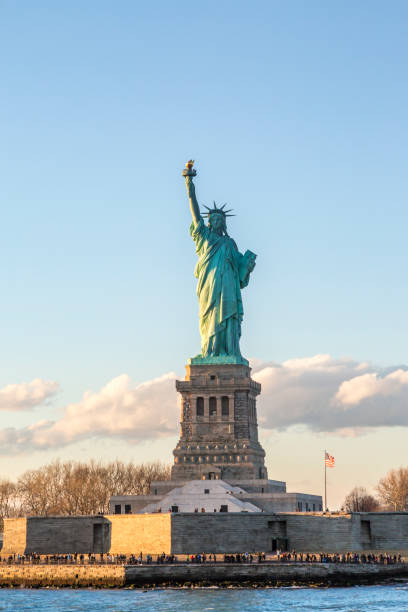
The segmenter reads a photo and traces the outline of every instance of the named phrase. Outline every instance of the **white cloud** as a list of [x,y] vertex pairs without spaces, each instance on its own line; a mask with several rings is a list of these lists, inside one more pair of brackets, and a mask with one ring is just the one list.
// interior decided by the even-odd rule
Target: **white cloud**
[[17,411],[28,410],[43,403],[55,395],[59,387],[58,383],[51,381],[47,381],[37,378],[28,383],[10,384],[0,390],[0,410],[7,411]]
[[[294,425],[303,425],[315,431],[335,432],[342,436],[358,436],[378,426],[408,426],[408,370],[402,366],[381,370],[366,362],[357,362],[348,358],[334,359],[328,355],[318,355],[313,357],[292,359],[280,364],[252,361],[254,379],[262,383],[262,391],[258,404],[259,425],[264,428],[282,430]],[[9,453],[38,449],[58,448],[82,440],[94,438],[114,438],[132,441],[150,440],[177,434],[180,410],[174,383],[176,374],[170,373],[136,386],[125,373],[115,378],[97,392],[87,391],[79,402],[68,404],[63,410],[62,417],[55,421],[40,421],[21,429],[11,428],[0,430],[0,448]],[[41,393],[32,381],[31,402],[40,401]],[[45,383],[48,394],[43,390],[43,395],[48,396],[56,391],[56,383]],[[29,406],[29,399],[21,400],[21,405]],[[15,386],[9,385],[0,394]]]
[[368,398],[377,396],[390,397],[397,397],[402,393],[406,392],[408,388],[408,371],[399,369],[381,378],[376,373],[372,373],[361,375],[346,381],[341,384],[335,398],[345,406],[354,406],[359,404],[364,400]]
[[366,362],[357,362],[347,358],[335,360],[328,355],[318,355],[313,357],[288,360],[281,364],[257,364],[252,374],[262,385],[262,393],[259,400],[259,423],[264,427],[272,429],[284,429],[292,425],[299,424],[305,425],[316,431],[332,431],[344,435],[358,435],[366,432],[368,428],[393,425],[408,426],[408,371],[403,367],[390,368],[385,372]]

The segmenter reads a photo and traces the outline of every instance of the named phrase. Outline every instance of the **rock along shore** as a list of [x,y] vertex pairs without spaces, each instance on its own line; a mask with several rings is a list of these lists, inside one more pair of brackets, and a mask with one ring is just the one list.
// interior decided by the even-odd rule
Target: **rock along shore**
[[372,584],[392,580],[408,579],[408,564],[397,564],[393,565],[297,563],[227,564],[222,563],[190,564],[179,563],[166,565],[98,566],[13,565],[0,567],[0,587],[23,587],[42,588],[46,587],[73,588],[87,587],[100,588],[109,588],[132,587],[136,588],[217,586],[222,587],[256,587],[293,585],[326,586],[346,586],[360,584]]

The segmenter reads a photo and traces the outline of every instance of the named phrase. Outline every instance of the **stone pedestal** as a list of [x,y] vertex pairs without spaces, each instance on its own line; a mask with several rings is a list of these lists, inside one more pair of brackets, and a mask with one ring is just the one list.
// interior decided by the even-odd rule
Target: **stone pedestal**
[[261,390],[260,384],[251,379],[251,369],[245,364],[191,364],[186,366],[186,378],[182,381],[176,381],[176,387],[181,396],[181,434],[180,439],[174,451],[174,462],[171,479],[180,481],[201,479],[244,480],[267,479],[267,471],[264,464],[265,453],[258,440],[258,433],[256,399]]

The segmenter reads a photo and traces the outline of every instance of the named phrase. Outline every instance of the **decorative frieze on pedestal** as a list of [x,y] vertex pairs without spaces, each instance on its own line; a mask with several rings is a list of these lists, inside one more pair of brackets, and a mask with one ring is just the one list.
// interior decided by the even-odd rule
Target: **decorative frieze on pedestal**
[[220,479],[225,480],[242,480],[267,479],[267,471],[264,464],[265,453],[258,440],[258,431],[256,407],[256,398],[261,390],[260,384],[251,379],[249,367],[243,364],[213,364],[193,365],[186,365],[186,380],[176,382],[176,387],[181,396],[181,437],[174,451],[174,465],[172,469],[172,480]]

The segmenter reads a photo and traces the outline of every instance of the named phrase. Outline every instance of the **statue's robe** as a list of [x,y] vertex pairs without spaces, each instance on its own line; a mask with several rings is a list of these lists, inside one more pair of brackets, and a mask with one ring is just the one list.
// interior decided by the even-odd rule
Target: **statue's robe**
[[225,235],[219,235],[206,226],[201,216],[199,222],[191,224],[190,231],[196,245],[196,251],[199,257],[195,270],[195,275],[198,279],[197,294],[199,301],[199,313],[202,355],[204,357],[215,355],[232,355],[240,358],[239,340],[241,333],[241,324],[243,316],[243,307],[240,282],[240,266],[243,256],[239,251],[233,239]]

